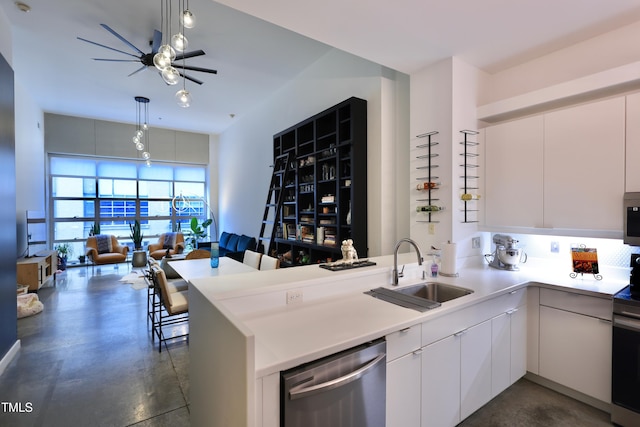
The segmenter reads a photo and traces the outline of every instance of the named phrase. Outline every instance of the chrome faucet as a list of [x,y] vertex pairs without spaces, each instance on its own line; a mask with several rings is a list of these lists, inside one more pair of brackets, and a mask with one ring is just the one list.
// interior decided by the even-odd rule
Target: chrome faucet
[[399,248],[404,241],[414,246],[417,256],[418,261],[418,265],[422,265],[423,257],[421,251],[416,242],[409,238],[403,238],[398,241],[395,247],[394,252],[394,258],[393,281],[393,286],[397,286],[399,282],[399,277],[397,260],[398,252]]

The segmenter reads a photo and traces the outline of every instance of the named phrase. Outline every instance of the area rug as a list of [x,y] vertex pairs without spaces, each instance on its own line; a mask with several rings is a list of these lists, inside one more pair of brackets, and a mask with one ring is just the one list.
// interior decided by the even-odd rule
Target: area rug
[[39,300],[38,295],[33,293],[21,295],[17,295],[17,319],[35,315],[43,311],[43,304]]
[[130,284],[133,289],[138,290],[144,289],[148,287],[148,284],[145,278],[145,274],[143,270],[132,270],[132,272],[122,277],[119,281],[121,282]]

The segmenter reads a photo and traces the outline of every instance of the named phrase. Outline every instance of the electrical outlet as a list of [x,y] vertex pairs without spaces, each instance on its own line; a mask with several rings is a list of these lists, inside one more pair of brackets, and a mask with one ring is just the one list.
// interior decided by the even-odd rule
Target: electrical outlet
[[472,249],[479,249],[481,244],[480,237],[473,237],[471,241],[472,245]]
[[291,290],[287,291],[286,296],[286,301],[287,305],[294,304],[301,304],[303,301],[303,294],[302,290],[298,289],[294,290]]
[[428,234],[432,235],[435,234],[435,224],[433,223],[429,223],[428,226]]
[[559,253],[559,242],[555,241],[552,241],[550,245],[550,249],[551,253]]

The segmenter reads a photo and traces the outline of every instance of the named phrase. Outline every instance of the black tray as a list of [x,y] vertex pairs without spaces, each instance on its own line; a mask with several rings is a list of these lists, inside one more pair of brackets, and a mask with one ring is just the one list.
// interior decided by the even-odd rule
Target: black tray
[[323,268],[332,271],[340,271],[376,265],[376,263],[368,260],[364,260],[362,261],[355,261],[351,263],[339,263],[333,264],[319,264],[320,268]]

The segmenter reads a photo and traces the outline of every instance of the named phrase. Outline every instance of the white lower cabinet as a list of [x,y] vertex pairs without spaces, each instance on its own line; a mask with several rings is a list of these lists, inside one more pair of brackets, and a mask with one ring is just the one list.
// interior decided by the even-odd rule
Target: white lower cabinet
[[[521,289],[448,315],[387,335],[387,401],[386,426],[391,427],[448,427],[455,426],[488,402],[496,395],[524,375],[526,367],[527,326],[526,317],[526,289]],[[416,338],[422,327],[422,349]]]
[[386,408],[386,427],[419,427],[421,422],[420,398],[421,394],[421,379],[420,375],[421,367],[421,325],[419,324],[393,333],[386,336],[387,346],[387,380],[386,389],[387,393]]
[[392,361],[387,364],[387,382],[386,386],[387,394],[386,419],[386,426],[411,427],[420,427],[421,423],[421,379],[420,375],[421,365],[421,350],[417,350],[411,353]]
[[431,344],[423,347],[422,358],[422,426],[443,427],[454,426],[460,422],[460,360],[461,356],[460,349],[461,335],[456,334]]
[[461,395],[460,410],[461,420],[466,418],[489,401],[491,397],[492,336],[492,321],[489,320],[465,330],[461,338],[461,355],[460,362],[461,370],[460,383]]
[[540,306],[540,349],[539,370],[540,376],[610,404],[611,374],[611,359],[612,329],[611,322],[603,319],[545,306]]
[[526,307],[522,306],[508,311],[492,319],[492,363],[491,398],[495,397],[520,378],[526,374],[527,350],[527,314]]

